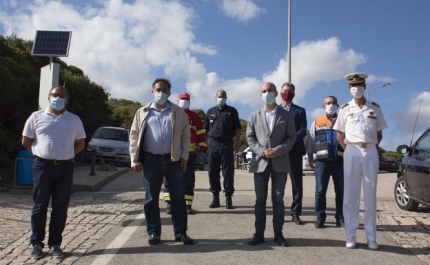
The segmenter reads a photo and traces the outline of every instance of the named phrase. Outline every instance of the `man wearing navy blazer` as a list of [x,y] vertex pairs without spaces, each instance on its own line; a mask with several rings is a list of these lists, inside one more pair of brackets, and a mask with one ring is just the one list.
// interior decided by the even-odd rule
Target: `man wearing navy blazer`
[[299,225],[305,224],[300,218],[302,210],[303,184],[303,173],[302,169],[303,163],[303,156],[306,153],[303,139],[306,135],[307,125],[307,121],[305,109],[292,103],[295,93],[295,86],[291,83],[287,82],[282,85],[281,93],[282,102],[279,106],[293,114],[296,131],[296,141],[289,154],[289,161],[291,165],[291,171],[290,175],[292,184],[293,200],[291,207],[291,211],[292,221]]
[[294,125],[293,115],[276,105],[276,97],[278,94],[276,87],[273,83],[266,82],[261,86],[260,95],[264,103],[264,107],[252,113],[249,118],[246,132],[248,144],[253,153],[249,171],[254,173],[254,183],[256,196],[255,213],[255,232],[254,237],[247,243],[250,245],[256,245],[264,242],[264,233],[266,226],[266,203],[268,192],[268,182],[271,177],[271,195],[273,210],[273,220],[274,242],[284,247],[289,246],[282,233],[284,221],[285,209],[283,198],[288,175],[290,171],[290,166],[288,154],[295,141],[296,135],[296,131]]

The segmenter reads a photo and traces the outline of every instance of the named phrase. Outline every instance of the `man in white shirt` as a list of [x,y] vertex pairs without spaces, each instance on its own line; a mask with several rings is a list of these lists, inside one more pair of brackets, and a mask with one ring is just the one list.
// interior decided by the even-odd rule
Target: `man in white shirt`
[[352,73],[345,76],[345,78],[348,82],[348,87],[353,97],[351,101],[342,105],[340,109],[337,121],[333,129],[337,131],[337,140],[344,150],[344,201],[343,206],[347,248],[355,248],[356,244],[356,234],[359,223],[359,213],[361,186],[363,184],[364,196],[364,227],[366,234],[369,249],[375,250],[379,248],[376,242],[376,202],[377,182],[379,166],[379,157],[377,147],[382,139],[382,129],[388,128],[379,105],[377,103],[368,101],[364,96],[364,91],[366,88],[366,79],[368,75],[364,73]]

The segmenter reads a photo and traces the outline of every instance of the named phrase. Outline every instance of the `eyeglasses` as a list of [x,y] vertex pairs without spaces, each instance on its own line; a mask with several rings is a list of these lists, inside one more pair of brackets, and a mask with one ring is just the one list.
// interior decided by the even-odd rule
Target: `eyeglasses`
[[66,97],[66,95],[65,94],[55,93],[50,93],[50,96],[55,97],[59,97],[63,99],[67,98]]

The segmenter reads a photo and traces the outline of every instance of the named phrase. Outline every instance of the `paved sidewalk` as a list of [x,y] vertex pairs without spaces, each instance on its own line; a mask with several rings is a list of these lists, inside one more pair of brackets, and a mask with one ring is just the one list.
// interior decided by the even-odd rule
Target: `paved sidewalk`
[[[29,222],[32,204],[31,193],[24,193],[0,192],[0,265],[19,264],[73,264],[90,250],[103,237],[115,228],[126,226],[131,215],[136,215],[142,211],[142,205],[143,195],[141,190],[136,189],[138,199],[126,199],[117,194],[104,194],[89,192],[76,192],[80,190],[97,190],[105,183],[121,174],[129,171],[129,169],[122,169],[105,172],[96,171],[97,176],[88,176],[90,171],[88,166],[76,167],[75,176],[75,192],[72,196],[68,214],[68,218],[63,241],[64,251],[69,255],[63,260],[56,260],[48,254],[41,260],[33,260],[29,258],[30,249],[28,242],[31,231]],[[430,209],[426,207],[420,207],[419,212],[408,212],[398,209],[392,197],[393,183],[392,174],[383,174],[378,185],[378,197],[382,197],[378,204],[378,235],[387,234],[397,242],[405,250],[400,252],[410,253],[417,256],[422,262],[413,264],[430,264]],[[234,202],[253,205],[253,191],[249,185],[252,175],[245,172],[237,173],[237,190]],[[309,214],[302,216],[307,221],[306,230],[306,236],[310,236],[317,231],[313,228],[312,202],[314,185],[313,177],[310,172],[306,172],[304,184],[305,188],[306,207]],[[207,202],[196,202],[196,208],[205,211],[198,213],[190,225],[192,236],[199,240],[199,229],[205,229],[197,218],[209,218],[214,217],[207,208]],[[207,172],[197,171],[196,192],[207,199]],[[302,239],[298,236],[292,239],[295,246],[290,250],[299,251],[303,248],[324,245],[324,241],[318,242]],[[338,252],[341,256],[344,250],[342,235],[339,239],[332,233],[333,229],[329,228],[322,232],[328,241],[339,246]],[[370,255],[389,256],[398,255],[399,249],[387,245],[379,252],[364,252]],[[291,196],[291,187],[287,185],[286,194],[286,208]],[[331,186],[327,196],[332,200],[333,193]],[[252,209],[241,207],[247,214],[252,213]],[[288,231],[295,226],[287,222]],[[221,253],[229,250],[223,249],[220,241]],[[246,227],[246,231],[252,231],[252,227]],[[368,251],[363,246],[359,251]],[[263,247],[267,250],[272,243]],[[245,238],[252,235],[245,232]],[[228,221],[219,215],[222,219],[218,221]],[[303,251],[303,258],[307,257]],[[363,230],[358,232],[363,235]]]

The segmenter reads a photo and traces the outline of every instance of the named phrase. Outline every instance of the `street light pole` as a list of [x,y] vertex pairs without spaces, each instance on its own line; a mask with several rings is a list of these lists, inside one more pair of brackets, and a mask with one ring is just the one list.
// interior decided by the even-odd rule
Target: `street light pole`
[[287,60],[287,68],[288,66],[287,75],[287,80],[290,84],[291,82],[291,0],[288,0],[288,41]]
[[390,86],[390,83],[387,83],[383,84],[379,86],[368,89],[366,89],[367,93],[366,98],[369,99],[369,92],[372,90],[383,87],[387,87]]

